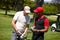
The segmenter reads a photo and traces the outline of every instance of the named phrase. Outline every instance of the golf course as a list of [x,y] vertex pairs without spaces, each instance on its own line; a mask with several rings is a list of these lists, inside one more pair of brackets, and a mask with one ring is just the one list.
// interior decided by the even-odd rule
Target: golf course
[[[5,12],[0,10],[1,11],[0,14],[0,40],[11,40],[12,33],[13,29],[11,22],[13,17],[15,13],[16,12],[8,12],[8,14],[6,15],[3,13]],[[60,40],[60,32],[52,32],[51,30],[51,26],[49,26],[48,32],[46,32],[44,36],[45,38],[43,39],[48,40]],[[56,17],[55,16],[47,15],[49,16],[45,15],[49,18],[50,22],[55,22],[56,21]],[[29,32],[28,31],[27,38],[26,40],[28,39],[31,40],[32,36],[32,34],[33,33]],[[30,22],[30,27],[28,28],[30,28],[34,25],[33,22],[33,21]],[[32,17],[33,19],[33,14],[29,14],[32,20]]]

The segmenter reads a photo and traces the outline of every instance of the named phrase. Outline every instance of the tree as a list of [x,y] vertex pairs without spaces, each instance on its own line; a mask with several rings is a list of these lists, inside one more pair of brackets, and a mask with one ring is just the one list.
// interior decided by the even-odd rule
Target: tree
[[5,10],[5,15],[7,15],[7,11],[10,9],[11,5],[11,0],[1,0],[0,3],[1,3],[0,6],[1,9]]
[[23,9],[24,0],[1,0],[0,3],[0,8],[5,10],[5,15],[7,15],[7,11],[13,9],[11,10],[15,9],[14,10],[16,9],[18,11]]
[[24,0],[15,0],[15,6],[17,7],[17,11],[19,11],[23,10]]
[[44,0],[35,0],[36,2],[36,7],[41,6],[41,8],[44,2]]
[[58,12],[59,14],[60,12],[60,0],[52,0],[53,3],[57,4]]

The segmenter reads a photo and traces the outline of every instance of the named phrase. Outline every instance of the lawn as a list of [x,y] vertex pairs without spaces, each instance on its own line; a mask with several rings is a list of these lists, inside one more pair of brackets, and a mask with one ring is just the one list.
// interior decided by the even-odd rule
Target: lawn
[[[12,21],[12,16],[11,15],[9,16],[9,15],[0,14],[0,40],[11,40],[12,31],[13,29],[12,29],[12,24],[11,24],[11,21]],[[45,33],[44,37],[45,36],[45,40],[60,40],[60,32],[53,32],[51,31],[50,26],[48,32]],[[52,16],[47,16],[49,18],[49,20],[51,20],[51,21],[56,21],[56,17],[54,17],[52,18]],[[32,37],[32,33],[28,33],[27,37],[28,36],[28,38],[31,40],[31,37]],[[30,27],[33,26],[33,22],[30,23]],[[32,15],[31,15],[32,16]],[[32,18],[32,17],[31,17]]]

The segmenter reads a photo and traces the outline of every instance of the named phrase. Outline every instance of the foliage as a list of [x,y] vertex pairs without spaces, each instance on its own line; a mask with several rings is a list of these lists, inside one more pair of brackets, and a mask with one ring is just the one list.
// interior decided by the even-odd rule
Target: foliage
[[54,14],[57,14],[57,10],[58,11],[56,6],[53,4],[44,4],[43,6],[45,11],[43,12],[46,14],[52,14],[50,15]]
[[34,2],[30,0],[25,0],[24,2],[24,6],[28,5],[28,6],[32,7],[31,8],[32,13],[35,7],[35,2]]
[[[32,13],[35,8],[36,7],[35,2],[34,2],[30,0],[1,0],[0,3],[0,8],[5,9],[7,13],[8,10],[15,10],[15,11],[22,8],[27,5],[31,7],[31,11]],[[57,11],[57,6],[54,4],[47,4],[49,3],[43,5],[44,9],[45,9],[44,14],[49,14],[47,15],[53,14],[57,14],[58,10]]]

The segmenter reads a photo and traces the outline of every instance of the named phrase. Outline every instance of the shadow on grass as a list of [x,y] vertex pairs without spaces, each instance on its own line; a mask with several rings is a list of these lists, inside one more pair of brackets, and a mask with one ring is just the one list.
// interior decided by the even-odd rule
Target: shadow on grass
[[12,17],[15,15],[8,14],[6,15],[2,13],[0,13],[0,15]]

